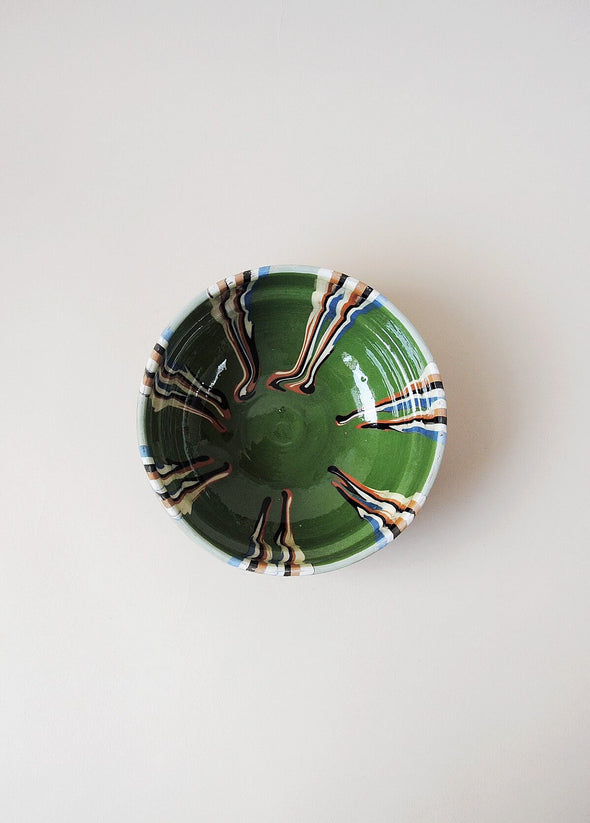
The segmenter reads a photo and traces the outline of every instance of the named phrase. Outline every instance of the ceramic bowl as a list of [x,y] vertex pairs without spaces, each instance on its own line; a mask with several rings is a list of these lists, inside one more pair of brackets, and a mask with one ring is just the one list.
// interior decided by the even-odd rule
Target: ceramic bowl
[[151,485],[168,512],[184,530],[221,559],[238,568],[279,576],[297,576],[336,569],[365,557],[387,545],[409,525],[423,505],[438,469],[446,437],[446,401],[439,371],[420,335],[400,312],[376,290],[336,271],[302,266],[276,266],[247,271],[218,282],[186,307],[160,335],[147,363],[137,405],[140,454]]

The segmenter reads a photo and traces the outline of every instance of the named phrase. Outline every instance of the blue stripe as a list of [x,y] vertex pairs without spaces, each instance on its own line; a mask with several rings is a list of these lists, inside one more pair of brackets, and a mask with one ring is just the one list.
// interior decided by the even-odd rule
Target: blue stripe
[[270,266],[263,266],[265,267],[260,267],[258,270],[258,275],[259,277],[263,277],[269,274],[270,270]]
[[229,565],[235,566],[239,566],[241,562],[242,562],[240,558],[232,557],[227,561]]
[[[373,510],[377,512],[382,511],[382,505],[375,501],[363,499],[357,492],[354,496],[358,502],[359,500],[359,505],[367,506]],[[365,516],[370,517],[370,515],[366,512],[360,516]]]
[[348,318],[346,323],[338,332],[331,342],[334,347],[341,337],[356,321],[359,315],[362,315],[377,307],[375,300],[358,308],[354,308]]
[[254,287],[255,289],[256,280],[249,282],[245,293],[241,296],[240,300],[244,308],[246,315],[246,319],[250,319],[250,315],[252,304],[252,298]]
[[143,457],[150,457],[150,454],[149,447],[145,445],[140,445],[139,448],[140,456]]
[[[382,532],[381,533],[381,537],[376,542],[377,549],[379,550],[383,548],[387,545],[388,545],[391,540],[391,538],[386,534]],[[391,531],[390,534],[392,534]]]
[[169,342],[173,333],[172,329],[170,327],[166,327],[161,334],[161,338],[162,337]]
[[381,522],[375,518],[365,513],[362,516],[370,525],[374,532],[376,539],[376,545],[380,548],[388,541],[386,536],[383,531],[383,527]]
[[336,294],[330,298],[326,307],[326,313],[324,319],[328,318],[330,321],[335,319],[338,304],[343,300],[344,295],[340,292],[336,292]]

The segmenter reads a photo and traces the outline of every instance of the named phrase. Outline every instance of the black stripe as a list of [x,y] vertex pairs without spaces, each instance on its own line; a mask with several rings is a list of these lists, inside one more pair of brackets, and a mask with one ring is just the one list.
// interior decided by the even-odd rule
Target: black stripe
[[[313,394],[315,390],[315,382],[307,384],[300,384],[299,388],[301,392],[307,395]],[[324,362],[325,363],[329,356],[329,354],[323,361],[322,366]]]
[[281,377],[279,378],[275,378],[274,380],[270,380],[268,384],[270,388],[273,388],[280,391],[285,392],[286,390],[281,384],[282,381],[285,381],[289,378],[285,377]]
[[409,426],[415,423],[434,424],[447,424],[447,417],[443,416],[438,416],[433,418],[424,418],[420,417],[412,418],[412,420],[400,421],[399,423],[388,421],[380,421],[361,424],[361,428],[384,429],[395,429],[399,426],[405,425]]
[[417,387],[409,388],[405,388],[394,396],[380,401],[376,405],[376,409],[378,409],[382,406],[387,406],[391,404],[397,403],[412,397],[414,395],[422,395],[427,393],[436,388],[444,390],[444,387],[442,381],[438,380]]
[[[219,405],[224,411],[230,407],[224,394],[220,391],[207,387],[193,375],[189,372],[190,378],[184,376],[179,369],[175,371],[171,371],[164,366],[158,374],[154,372],[157,385],[166,385],[168,391],[176,390],[185,392],[187,398],[203,398],[203,402],[207,402]],[[186,381],[188,388],[178,384]],[[168,387],[170,383],[172,387]]]

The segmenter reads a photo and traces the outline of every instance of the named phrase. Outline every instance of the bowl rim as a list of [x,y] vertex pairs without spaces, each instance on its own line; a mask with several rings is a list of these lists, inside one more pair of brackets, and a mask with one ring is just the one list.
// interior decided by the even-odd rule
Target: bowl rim
[[[378,289],[374,289],[380,305],[389,311],[409,332],[427,363],[435,363],[432,353],[421,335],[410,320],[385,296]],[[302,569],[301,575],[318,574],[343,568],[368,557],[391,543],[394,538],[392,532],[387,542],[375,543],[345,558],[329,563],[317,565],[313,564],[309,571]],[[136,426],[140,457],[144,465],[149,458],[149,440],[146,427],[146,417],[149,406],[149,396],[143,393],[143,382],[140,387],[136,411]],[[227,552],[211,543],[188,524],[183,516],[172,516],[179,527],[195,542],[226,564],[240,568],[240,560]],[[279,274],[309,274],[329,279],[336,270],[314,266],[289,264],[266,266],[247,270],[258,275]],[[214,284],[207,289],[202,290],[176,314],[164,329],[159,339],[169,340],[184,320],[197,308],[209,299],[210,291],[215,288]],[[445,436],[437,438],[435,452],[428,476],[420,492],[426,500],[438,474],[446,443],[446,425]],[[283,576],[271,568],[274,564],[270,564],[263,573],[264,576]],[[230,285],[235,275],[225,279]],[[154,361],[150,355],[148,366]],[[157,481],[151,481],[153,489]],[[446,400],[446,393],[443,387],[443,395]]]

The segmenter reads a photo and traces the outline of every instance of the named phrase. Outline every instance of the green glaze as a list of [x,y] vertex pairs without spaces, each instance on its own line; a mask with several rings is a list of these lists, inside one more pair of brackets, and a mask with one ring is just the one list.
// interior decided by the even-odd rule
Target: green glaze
[[[207,418],[170,404],[156,411],[153,403],[143,397],[140,406],[140,436],[158,465],[184,462],[201,455],[211,458],[213,467],[230,464],[232,473],[205,488],[181,519],[196,535],[218,550],[235,565],[247,558],[263,500],[271,498],[265,539],[273,553],[261,570],[280,568],[281,554],[272,537],[280,528],[282,490],[291,490],[293,539],[315,571],[333,568],[364,556],[387,541],[376,538],[375,528],[336,490],[330,466],[335,466],[373,490],[384,490],[409,498],[418,493],[427,494],[442,454],[444,431],[428,436],[418,432],[356,427],[367,418],[362,414],[344,425],[336,425],[336,417],[401,392],[410,381],[419,379],[432,356],[409,322],[381,296],[342,333],[318,369],[313,394],[268,387],[267,382],[275,372],[289,370],[299,359],[319,270],[286,268],[266,271],[252,285],[246,301],[260,370],[255,389],[246,400],[233,396],[244,372],[222,323],[212,315],[212,301],[206,295],[189,309],[173,331],[166,352],[166,362],[181,368],[227,398],[229,413],[219,431]],[[390,419],[392,413],[384,413],[370,419]]]

